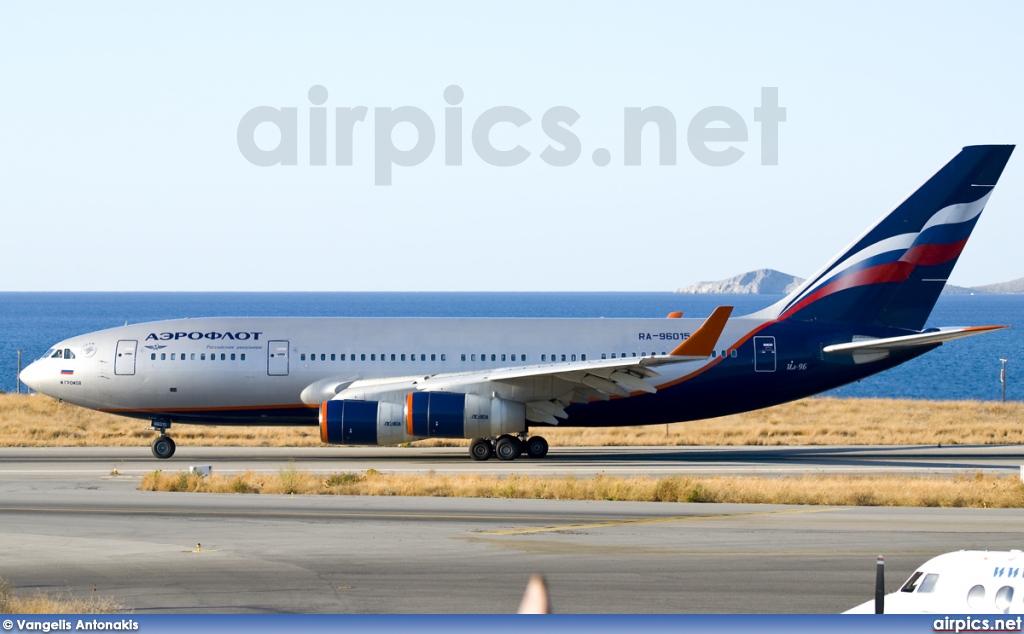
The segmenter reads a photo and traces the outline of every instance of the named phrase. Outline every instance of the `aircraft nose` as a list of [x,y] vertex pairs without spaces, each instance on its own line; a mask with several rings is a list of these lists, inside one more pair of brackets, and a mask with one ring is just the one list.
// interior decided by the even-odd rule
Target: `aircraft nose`
[[32,389],[38,392],[41,375],[41,370],[39,362],[34,362],[22,370],[19,375],[21,382],[25,384]]

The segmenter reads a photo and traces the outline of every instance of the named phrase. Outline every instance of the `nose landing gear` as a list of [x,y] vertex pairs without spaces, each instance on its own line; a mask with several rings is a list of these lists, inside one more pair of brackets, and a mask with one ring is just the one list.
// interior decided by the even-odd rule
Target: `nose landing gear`
[[166,434],[166,430],[170,428],[171,424],[165,421],[152,421],[151,430],[160,432],[159,436],[152,442],[151,449],[154,456],[159,459],[168,459],[173,456],[176,446],[172,438]]

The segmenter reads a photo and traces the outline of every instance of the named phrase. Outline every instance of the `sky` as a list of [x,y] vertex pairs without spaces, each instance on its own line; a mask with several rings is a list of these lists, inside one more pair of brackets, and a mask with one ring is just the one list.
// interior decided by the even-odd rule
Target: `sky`
[[[1024,56],[1024,3],[980,3],[548,3],[544,2],[0,3],[0,219],[6,239],[0,255],[0,291],[662,291],[766,267],[807,277],[936,171],[964,145],[1024,141],[1020,63]],[[949,282],[970,287],[1024,277],[1019,243],[1024,230],[1024,158],[1012,157]],[[675,122],[675,158],[662,166],[657,125],[643,127],[639,165],[627,165],[629,109],[641,108]],[[773,126],[757,120],[765,89],[774,89],[786,119]],[[336,165],[338,147],[351,147],[351,165]],[[260,114],[270,110],[285,118],[283,126]],[[729,165],[708,165],[708,151]],[[708,110],[730,120],[707,122]],[[366,107],[362,121],[345,120]]]

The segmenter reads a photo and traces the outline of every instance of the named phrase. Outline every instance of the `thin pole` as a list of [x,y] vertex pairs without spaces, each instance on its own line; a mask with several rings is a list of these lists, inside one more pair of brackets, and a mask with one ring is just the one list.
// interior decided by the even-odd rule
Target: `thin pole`
[[18,359],[17,364],[17,393],[19,394],[21,393],[20,386],[21,385],[20,380],[20,376],[22,356],[22,351],[19,349],[17,352]]
[[884,557],[880,554],[877,558],[876,573],[875,600],[875,614],[884,614],[884,599],[885,595],[884,586]]
[[1002,365],[1000,372],[1000,378],[1002,397],[1002,402],[1005,403],[1006,393],[1006,368],[1007,358],[1000,358]]

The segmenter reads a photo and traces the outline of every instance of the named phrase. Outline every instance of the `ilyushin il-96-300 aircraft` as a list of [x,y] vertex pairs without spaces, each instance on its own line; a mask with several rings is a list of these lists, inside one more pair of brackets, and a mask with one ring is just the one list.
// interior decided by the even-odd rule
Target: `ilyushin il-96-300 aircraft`
[[159,433],[151,448],[157,458],[171,458],[176,447],[166,431],[177,423],[244,425],[318,425],[324,443],[351,445],[391,445],[428,438],[471,438],[470,457],[479,460],[546,456],[548,442],[528,431],[548,425],[591,426],[649,425],[708,418],[757,409],[819,393],[904,363],[950,340],[989,331],[1001,326],[922,329],[1014,148],[1008,144],[965,147],[937,173],[791,294],[760,312],[733,318],[730,307],[718,307],[708,319],[683,319],[680,314],[648,319],[304,318],[204,318],[134,324],[82,335],[58,343],[20,374],[23,381],[37,391],[83,407],[149,420]]

